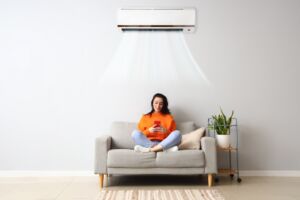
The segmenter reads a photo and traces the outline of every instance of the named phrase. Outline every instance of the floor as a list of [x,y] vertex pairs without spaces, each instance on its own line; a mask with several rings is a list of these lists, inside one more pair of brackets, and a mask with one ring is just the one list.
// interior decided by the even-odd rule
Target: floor
[[[88,177],[30,177],[18,178],[0,177],[0,199],[3,200],[97,200],[99,193],[98,176],[90,176]],[[242,177],[242,183],[238,183],[235,180],[231,181],[229,177],[220,177],[219,182],[212,188],[219,190],[224,197],[229,200],[275,200],[300,200],[300,177]],[[109,187],[105,188],[110,190],[121,189],[166,189],[173,188],[175,189],[192,188],[207,189],[207,178],[204,176],[114,176],[109,178]]]

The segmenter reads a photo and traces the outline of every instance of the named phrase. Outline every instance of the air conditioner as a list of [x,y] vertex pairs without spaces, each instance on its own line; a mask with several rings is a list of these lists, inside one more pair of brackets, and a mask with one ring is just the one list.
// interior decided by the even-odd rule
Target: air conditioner
[[129,30],[181,30],[185,32],[193,32],[195,28],[196,14],[196,9],[119,9],[118,12],[117,21],[117,25],[122,31]]

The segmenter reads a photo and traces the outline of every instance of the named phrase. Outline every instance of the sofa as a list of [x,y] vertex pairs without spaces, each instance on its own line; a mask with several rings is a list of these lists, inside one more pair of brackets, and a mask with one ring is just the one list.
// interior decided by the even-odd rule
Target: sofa
[[[134,145],[135,145],[131,137],[132,132],[137,128],[137,123],[127,122],[113,122],[110,129],[109,134],[97,137],[95,141],[95,166],[94,173],[99,175],[99,184],[101,189],[103,186],[104,178],[108,181],[107,176],[114,175],[198,175],[203,174],[208,176],[208,187],[212,186],[213,175],[217,173],[217,165],[216,144],[214,138],[205,136],[200,139],[201,149],[185,150],[181,150],[174,152],[156,152],[142,153],[133,151]],[[182,123],[177,123],[177,129],[181,131],[182,135],[188,133],[196,129],[193,122],[186,122]]]

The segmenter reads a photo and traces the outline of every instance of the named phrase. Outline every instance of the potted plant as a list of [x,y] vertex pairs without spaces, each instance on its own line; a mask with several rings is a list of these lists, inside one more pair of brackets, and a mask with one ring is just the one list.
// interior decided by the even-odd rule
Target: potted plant
[[216,115],[212,115],[212,122],[209,126],[210,129],[215,131],[216,133],[216,138],[218,146],[222,148],[229,148],[230,146],[230,132],[232,119],[234,112],[233,110],[230,117],[226,117],[226,116],[220,107],[221,114]]

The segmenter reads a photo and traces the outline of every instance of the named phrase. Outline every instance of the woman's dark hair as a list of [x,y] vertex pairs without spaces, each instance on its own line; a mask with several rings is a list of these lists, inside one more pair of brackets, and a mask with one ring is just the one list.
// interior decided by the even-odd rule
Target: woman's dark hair
[[168,107],[168,101],[166,96],[160,93],[156,93],[153,97],[151,101],[151,106],[152,110],[148,113],[145,115],[153,115],[151,114],[155,111],[153,105],[154,99],[157,97],[162,99],[163,101],[163,106],[161,112],[163,114],[169,114],[171,113]]

